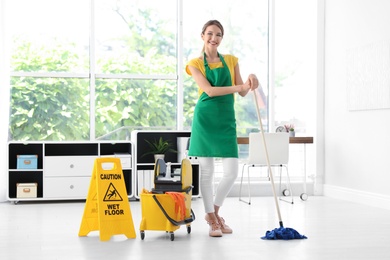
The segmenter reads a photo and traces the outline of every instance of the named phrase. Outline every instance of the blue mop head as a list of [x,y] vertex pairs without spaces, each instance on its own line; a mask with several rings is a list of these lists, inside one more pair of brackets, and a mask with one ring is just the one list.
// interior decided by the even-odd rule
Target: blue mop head
[[281,227],[279,228],[275,228],[275,229],[271,231],[267,231],[265,236],[261,237],[261,239],[266,240],[276,240],[281,239],[285,240],[298,239],[307,239],[307,237],[298,233],[297,231],[291,228],[287,228]]

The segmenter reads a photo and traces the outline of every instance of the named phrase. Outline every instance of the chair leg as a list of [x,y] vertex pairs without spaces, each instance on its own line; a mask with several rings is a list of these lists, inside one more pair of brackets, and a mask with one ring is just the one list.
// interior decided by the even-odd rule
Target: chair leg
[[[241,182],[240,181],[239,197],[239,201],[241,201],[248,204],[249,205],[251,204],[251,200],[250,187],[249,168],[249,166],[248,165],[244,165],[242,169]],[[243,199],[242,198],[242,190],[243,178],[245,167],[247,168],[248,182],[248,189],[249,201],[247,201]]]
[[293,197],[293,190],[290,179],[289,175],[288,168],[289,167],[285,166],[286,170],[288,185],[288,186],[290,190],[291,204],[295,203],[294,202]]
[[281,198],[281,195],[284,195],[284,190],[282,190],[282,165],[279,165],[278,170],[279,168],[279,198]]
[[[292,188],[288,171],[288,167],[285,165],[280,165],[279,172],[280,170],[280,176],[279,189],[281,193],[280,198],[280,200],[287,202],[290,202],[292,204],[294,203],[293,198],[293,192]],[[287,187],[290,193],[289,196],[291,197],[291,201],[285,200],[282,197],[282,195],[285,195],[284,190],[283,192],[281,188],[282,178],[282,167],[285,167],[286,171],[287,181]]]
[[251,187],[250,181],[249,166],[248,166],[247,170],[248,186],[248,191],[249,199],[248,203],[250,206],[251,202],[251,191],[250,187]]
[[246,165],[243,165],[242,170],[241,178],[239,192],[239,201],[241,201],[242,188],[243,178],[244,168],[245,170]]
[[282,189],[283,168],[282,169],[283,165],[279,165],[278,167],[279,171],[279,195],[280,193],[279,197],[281,198],[283,194],[283,196],[289,196],[285,194],[289,193],[287,194],[289,194],[290,191],[288,185],[286,189]]

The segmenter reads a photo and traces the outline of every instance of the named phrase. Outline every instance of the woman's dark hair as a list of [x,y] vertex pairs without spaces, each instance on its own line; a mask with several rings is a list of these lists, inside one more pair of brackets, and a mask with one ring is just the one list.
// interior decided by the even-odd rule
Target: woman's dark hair
[[212,25],[216,25],[221,30],[222,34],[223,37],[224,35],[224,29],[221,23],[217,20],[209,20],[209,21],[205,23],[202,29],[202,35],[204,34],[207,27]]

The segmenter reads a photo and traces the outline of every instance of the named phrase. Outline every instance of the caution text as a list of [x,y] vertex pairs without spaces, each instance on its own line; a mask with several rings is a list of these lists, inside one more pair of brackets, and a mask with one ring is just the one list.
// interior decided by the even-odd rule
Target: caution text
[[100,179],[105,180],[120,180],[121,178],[121,174],[101,174],[100,177]]

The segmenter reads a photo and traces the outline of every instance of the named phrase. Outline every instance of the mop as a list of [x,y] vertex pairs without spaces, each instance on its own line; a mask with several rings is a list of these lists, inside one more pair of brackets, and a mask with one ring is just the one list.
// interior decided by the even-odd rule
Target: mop
[[264,149],[266,156],[267,162],[270,178],[272,185],[273,194],[277,211],[279,222],[280,227],[266,232],[265,236],[261,237],[261,239],[266,240],[277,240],[281,239],[285,240],[298,239],[306,239],[307,237],[301,234],[292,228],[284,227],[281,215],[278,201],[276,193],[274,181],[267,148],[265,139],[264,134],[262,122],[259,110],[259,106],[255,91],[253,91],[256,105],[256,109],[259,123],[264,145]]

